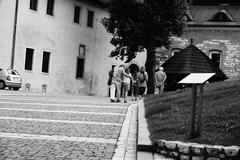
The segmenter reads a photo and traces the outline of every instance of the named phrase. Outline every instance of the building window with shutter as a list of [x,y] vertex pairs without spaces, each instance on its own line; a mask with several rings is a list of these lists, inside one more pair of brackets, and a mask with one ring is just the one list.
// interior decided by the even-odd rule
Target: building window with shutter
[[83,78],[84,74],[85,64],[85,45],[80,44],[79,47],[79,52],[77,58],[77,62],[76,75],[76,79]]
[[25,70],[29,70],[32,71],[33,61],[34,49],[30,48],[26,48],[25,64]]
[[74,23],[75,23],[79,24],[80,22],[80,17],[81,7],[77,6],[75,6],[74,13]]
[[94,12],[90,10],[88,10],[87,24],[88,27],[93,27],[94,19]]
[[37,8],[38,0],[30,0],[30,4],[29,9],[32,10],[37,11]]
[[53,16],[54,6],[54,0],[47,0],[47,15],[49,15]]
[[43,51],[42,66],[42,72],[45,73],[49,73],[49,69],[50,55],[52,53],[44,51]]

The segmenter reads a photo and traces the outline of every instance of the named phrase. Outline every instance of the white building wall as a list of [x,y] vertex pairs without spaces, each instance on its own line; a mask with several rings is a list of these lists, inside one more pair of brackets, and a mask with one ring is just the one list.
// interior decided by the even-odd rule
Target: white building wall
[[[29,0],[20,0],[19,3],[18,20],[16,46],[14,68],[17,69],[23,78],[23,84],[30,83],[33,89],[40,90],[43,83],[48,85],[47,92],[68,92],[78,94],[80,93],[105,96],[108,95],[108,86],[106,85],[108,76],[108,72],[111,68],[111,64],[108,56],[113,47],[109,44],[110,36],[106,32],[100,21],[104,16],[107,16],[107,12],[99,8],[82,3],[77,3],[82,7],[80,25],[73,23],[74,11],[74,0],[55,0],[54,16],[48,16],[46,13],[46,8],[47,0],[39,0],[37,12],[29,10]],[[85,73],[84,78],[79,80],[75,78],[76,74],[77,57],[80,43],[86,46]],[[24,69],[25,63],[25,53],[27,47],[35,49],[32,71],[27,71]],[[51,52],[49,74],[43,73],[41,72],[43,51]],[[95,20],[93,28],[88,28],[86,23],[87,21],[87,9],[90,9],[95,12]]]
[[2,67],[6,68],[10,67],[12,46],[13,29],[14,23],[14,15],[15,5],[15,1],[5,0],[0,0],[0,40],[0,68]]

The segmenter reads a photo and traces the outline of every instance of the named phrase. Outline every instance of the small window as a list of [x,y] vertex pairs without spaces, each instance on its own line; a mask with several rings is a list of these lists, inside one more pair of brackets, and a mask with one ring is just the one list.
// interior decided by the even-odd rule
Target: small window
[[74,22],[79,24],[80,22],[80,14],[81,8],[79,6],[75,6],[74,15]]
[[30,0],[30,8],[29,6],[30,10],[38,11],[37,10],[37,6],[38,0]]
[[83,78],[84,74],[85,62],[85,45],[80,45],[79,48],[79,53],[77,59],[77,63],[76,76],[77,80],[79,78]]
[[88,10],[87,24],[88,27],[93,27],[94,13],[93,11]]
[[32,70],[33,60],[34,49],[28,48],[26,48],[26,52],[25,63],[25,70]]
[[7,70],[8,74],[13,75],[19,75],[19,74],[16,70],[8,69]]
[[54,4],[54,0],[47,0],[47,14],[53,16]]
[[50,52],[43,51],[45,52],[43,52],[42,67],[42,72],[47,73],[49,73],[49,66],[50,56]]
[[210,54],[211,58],[215,65],[219,68],[221,68],[221,52],[219,51],[211,51]]
[[224,10],[221,10],[212,17],[209,21],[214,22],[233,22],[234,21],[232,17],[227,11],[223,9]]

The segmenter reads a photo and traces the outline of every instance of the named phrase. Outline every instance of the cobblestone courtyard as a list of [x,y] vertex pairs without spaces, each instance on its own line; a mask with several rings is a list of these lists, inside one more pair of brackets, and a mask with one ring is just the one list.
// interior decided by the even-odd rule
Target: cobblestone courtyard
[[109,98],[95,97],[89,97],[69,95],[61,95],[45,93],[13,92],[14,91],[0,90],[0,160],[70,160],[85,159],[93,160],[128,159],[130,160],[135,158],[135,147],[136,133],[131,126],[136,125],[136,106],[122,103],[113,104],[109,102]]

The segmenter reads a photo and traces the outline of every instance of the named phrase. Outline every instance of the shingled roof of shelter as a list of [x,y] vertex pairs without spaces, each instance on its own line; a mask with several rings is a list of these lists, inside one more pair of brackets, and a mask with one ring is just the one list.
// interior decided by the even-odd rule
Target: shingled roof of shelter
[[166,61],[162,66],[164,67],[164,72],[165,72],[169,74],[181,74],[200,73],[216,73],[214,80],[214,81],[218,81],[227,79],[227,77],[214,63],[207,55],[191,43],[189,46],[177,53]]

